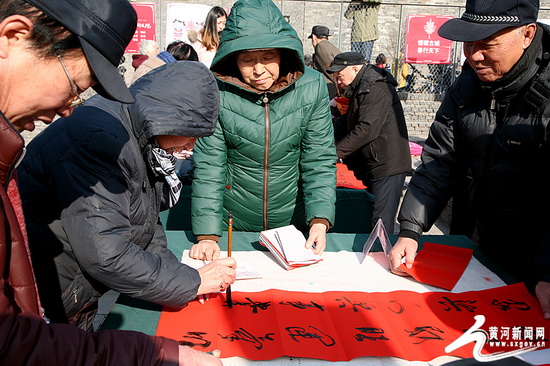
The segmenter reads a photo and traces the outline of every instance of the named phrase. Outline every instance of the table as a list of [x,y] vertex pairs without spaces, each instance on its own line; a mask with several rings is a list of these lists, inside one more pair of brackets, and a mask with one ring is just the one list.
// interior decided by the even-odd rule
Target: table
[[[124,296],[120,296],[118,301],[104,323],[101,329],[119,329],[139,331],[152,335],[156,333],[156,327],[163,307]],[[497,274],[507,283],[515,283],[514,279],[507,275],[487,259],[477,248],[476,244],[465,237],[460,235],[449,236],[437,235],[427,235],[420,238],[420,246],[425,242],[432,242],[440,244],[469,248],[474,249],[474,256],[487,267]],[[343,250],[353,252],[360,252],[369,234],[328,233],[327,238],[327,251],[336,252]],[[259,233],[233,232],[233,251],[251,251],[256,250],[267,251],[258,242]],[[170,249],[179,256],[186,249],[190,248],[195,239],[190,231],[167,231],[167,236]],[[301,359],[299,364],[308,364],[312,365],[321,364],[328,361]],[[410,362],[391,357],[391,365],[405,364],[410,366]],[[221,248],[226,248],[227,244],[225,234],[220,241]],[[374,252],[382,250],[377,242],[373,248]],[[398,237],[390,234],[390,239],[394,244]],[[239,359],[241,363],[233,362],[227,364],[243,365],[243,359]],[[296,364],[287,359],[288,363],[277,363],[287,365]],[[352,360],[350,364],[367,358],[361,357],[360,359]],[[378,360],[379,364],[385,364],[382,360]],[[254,365],[263,364],[256,361]]]
[[[130,298],[126,296],[120,296],[113,309],[100,329],[116,329],[140,331],[154,336],[162,309],[161,306]],[[429,242],[473,249],[474,257],[502,279],[505,283],[510,284],[517,282],[484,256],[478,249],[477,245],[464,236],[460,235],[426,235],[421,237],[419,243],[421,248],[424,242]],[[360,252],[369,234],[328,233],[327,238],[327,252],[347,251],[352,252]],[[251,361],[238,357],[222,359],[224,365],[253,365],[257,366],[270,365],[286,366],[303,365],[315,366],[332,364],[331,362],[315,359],[281,357],[275,360],[261,361]],[[233,251],[268,251],[258,243],[259,233],[233,232]],[[168,245],[170,249],[179,256],[185,249],[189,249],[196,240],[190,231],[167,231]],[[360,357],[348,362],[337,362],[338,364],[361,365],[405,365],[410,366],[427,364],[422,362],[413,362],[391,357]],[[521,354],[515,362],[524,365],[519,359],[536,364],[545,364],[550,357],[550,349]],[[442,365],[457,359],[450,356],[442,356],[430,362],[430,365]],[[502,363],[497,361],[492,364],[505,366],[514,364],[514,359],[504,359]],[[455,365],[472,365],[473,359],[462,359]],[[220,241],[221,248],[227,248],[227,237],[225,234]],[[382,251],[378,242],[373,247],[373,251]],[[390,235],[390,240],[393,244],[397,239],[397,235]]]

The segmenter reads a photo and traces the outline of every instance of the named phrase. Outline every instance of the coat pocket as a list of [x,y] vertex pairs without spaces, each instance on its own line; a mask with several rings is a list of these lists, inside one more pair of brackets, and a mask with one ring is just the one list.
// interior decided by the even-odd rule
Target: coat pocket
[[95,290],[82,274],[78,274],[62,294],[62,301],[67,317],[70,319],[75,316],[78,312],[87,307],[92,303],[99,301],[101,294]]

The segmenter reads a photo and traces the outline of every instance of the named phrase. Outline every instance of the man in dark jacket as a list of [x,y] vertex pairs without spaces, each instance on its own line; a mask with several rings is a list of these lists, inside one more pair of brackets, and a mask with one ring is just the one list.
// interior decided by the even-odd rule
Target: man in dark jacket
[[321,25],[317,25],[312,28],[310,36],[308,37],[311,41],[314,48],[314,53],[312,56],[313,64],[313,68],[323,74],[327,83],[327,87],[329,91],[329,98],[332,99],[338,95],[339,93],[333,80],[326,70],[330,67],[334,58],[338,54],[342,52],[328,40],[329,35],[329,28]]
[[475,213],[480,248],[507,271],[536,292],[546,319],[550,319],[550,216],[550,190],[548,186],[548,168],[550,164],[549,135],[550,99],[550,32],[546,26],[535,23],[538,15],[538,0],[501,0],[489,3],[479,0],[468,0],[463,17],[448,21],[438,30],[441,36],[464,43],[464,51],[467,61],[460,76],[447,93],[434,122],[423,150],[422,163],[413,176],[399,214],[400,236],[389,257],[395,274],[403,274],[399,267],[404,256],[407,268],[412,266],[419,236],[431,227],[452,195],[455,186],[471,170],[473,182],[473,205]]
[[344,89],[344,95],[349,98],[349,106],[347,112],[337,125],[336,131],[337,151],[338,158],[342,159],[375,197],[372,221],[373,226],[380,218],[389,233],[393,233],[395,219],[406,175],[411,170],[411,160],[406,125],[402,107],[395,89],[396,81],[387,71],[367,64],[361,54],[354,52],[345,52],[337,55],[327,72],[335,75],[337,83]]
[[136,298],[167,306],[181,307],[196,297],[226,288],[235,278],[235,261],[231,258],[223,258],[197,270],[183,264],[167,247],[167,241],[158,213],[177,203],[181,183],[174,172],[176,158],[170,154],[185,149],[190,137],[195,138],[211,134],[214,130],[219,110],[219,94],[214,77],[205,66],[197,62],[179,61],[159,67],[139,79],[130,89],[136,103],[126,105],[96,96],[77,109],[71,117],[58,119],[29,143],[26,156],[18,170],[21,194],[38,287],[46,313],[52,322],[69,322],[85,329],[91,329],[99,297],[110,288]]

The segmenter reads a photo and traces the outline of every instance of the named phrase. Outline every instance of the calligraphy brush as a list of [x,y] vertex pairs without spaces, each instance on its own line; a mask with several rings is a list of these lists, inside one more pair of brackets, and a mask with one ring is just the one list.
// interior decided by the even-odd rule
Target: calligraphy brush
[[[228,257],[231,257],[232,253],[232,229],[233,221],[232,214],[230,211],[228,214]],[[226,292],[226,301],[229,308],[232,308],[233,302],[232,303],[231,290],[231,285],[227,287]]]

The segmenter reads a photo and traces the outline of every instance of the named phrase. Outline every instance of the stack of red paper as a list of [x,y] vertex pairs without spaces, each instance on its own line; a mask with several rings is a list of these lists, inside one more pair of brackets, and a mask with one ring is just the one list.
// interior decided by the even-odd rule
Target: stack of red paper
[[305,248],[306,239],[303,234],[292,225],[282,227],[263,231],[260,234],[260,243],[267,247],[281,265],[288,270],[302,266],[316,263],[322,259],[322,257],[313,253],[311,249]]

